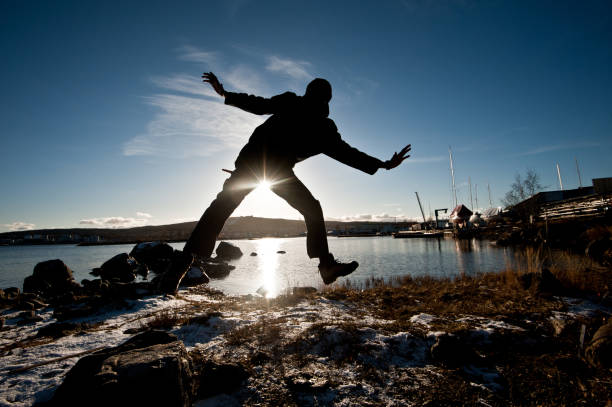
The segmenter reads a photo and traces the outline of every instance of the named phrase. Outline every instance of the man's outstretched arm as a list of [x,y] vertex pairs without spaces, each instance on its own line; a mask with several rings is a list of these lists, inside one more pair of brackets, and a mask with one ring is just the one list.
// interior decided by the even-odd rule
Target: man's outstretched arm
[[265,98],[253,95],[249,95],[244,93],[236,93],[226,91],[218,79],[211,71],[202,75],[203,81],[211,84],[214,90],[221,96],[225,98],[225,104],[237,107],[248,112],[260,115],[277,113],[282,106],[286,103],[288,98],[296,97],[294,94],[289,92],[269,98]]
[[408,153],[412,149],[410,144],[405,147],[398,153],[394,153],[391,159],[386,161],[382,161],[363,152],[351,146],[343,140],[334,125],[330,130],[333,129],[335,134],[330,137],[324,153],[330,157],[347,165],[372,175],[380,168],[389,170],[395,168],[400,165],[403,161],[409,157]]

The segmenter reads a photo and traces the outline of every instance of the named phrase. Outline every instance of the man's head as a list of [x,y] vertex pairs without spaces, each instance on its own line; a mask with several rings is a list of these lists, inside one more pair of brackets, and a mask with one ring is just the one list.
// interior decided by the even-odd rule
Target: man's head
[[327,103],[331,100],[332,96],[332,91],[331,84],[327,80],[320,78],[316,78],[310,82],[307,86],[306,91],[304,96],[310,99]]

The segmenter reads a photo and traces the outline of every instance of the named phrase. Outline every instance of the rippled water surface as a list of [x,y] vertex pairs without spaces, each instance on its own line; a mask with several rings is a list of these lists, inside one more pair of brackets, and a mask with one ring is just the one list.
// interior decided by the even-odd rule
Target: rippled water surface
[[[343,238],[329,237],[330,251],[338,258],[345,260],[357,260],[361,266],[349,277],[353,281],[363,281],[371,276],[387,278],[409,274],[415,276],[429,275],[436,277],[442,277],[500,271],[514,263],[515,257],[511,249],[493,247],[486,241],[456,241],[452,239],[394,239],[390,237],[369,237]],[[320,287],[322,283],[317,270],[318,260],[307,258],[305,238],[270,238],[255,240],[238,240],[230,242],[241,248],[244,254],[243,258],[230,262],[237,267],[226,279],[213,281],[210,285],[229,294],[252,294],[261,288],[273,296],[289,286],[309,286]],[[92,246],[57,245],[49,246],[0,246],[0,287],[21,286],[25,277],[31,274],[36,263],[46,260],[60,258],[71,268],[77,281],[91,277],[88,272],[116,254],[130,251],[134,245]],[[172,243],[173,248],[182,249],[184,243]],[[258,256],[249,256],[253,251]],[[278,251],[287,252],[282,255]]]

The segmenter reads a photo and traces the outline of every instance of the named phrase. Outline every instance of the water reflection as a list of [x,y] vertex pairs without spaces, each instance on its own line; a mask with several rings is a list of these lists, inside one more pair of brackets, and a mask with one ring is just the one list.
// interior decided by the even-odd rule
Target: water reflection
[[259,261],[258,268],[261,286],[258,291],[267,298],[275,298],[279,293],[278,281],[279,277],[278,272],[278,251],[281,239],[270,238],[258,240],[256,246]]

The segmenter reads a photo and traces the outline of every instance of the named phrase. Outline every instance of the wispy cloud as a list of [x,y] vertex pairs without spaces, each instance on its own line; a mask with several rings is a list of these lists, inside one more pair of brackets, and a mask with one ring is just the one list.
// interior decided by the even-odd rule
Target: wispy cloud
[[181,158],[193,156],[208,156],[216,152],[229,148],[237,148],[245,142],[254,128],[263,122],[263,118],[234,109],[229,109],[219,102],[206,99],[168,94],[160,94],[146,98],[148,103],[159,108],[161,112],[148,124],[147,132],[132,139],[125,143],[123,150],[124,155],[130,156],[137,155],[160,155],[168,157]]
[[358,221],[381,222],[390,222],[399,221],[412,220],[413,219],[402,214],[392,215],[388,213],[382,213],[380,214],[365,214],[347,215],[340,218],[327,218],[327,220],[348,221]]
[[255,94],[263,94],[265,90],[260,85],[263,81],[258,73],[254,70],[244,65],[240,65],[231,69],[224,74],[224,80],[230,89],[237,91]]
[[[107,217],[84,219],[80,220],[78,224],[85,225],[96,226],[112,228],[123,228],[140,226],[144,226],[148,221],[147,216],[143,216],[139,218],[114,216],[112,217]],[[136,213],[142,215],[148,215],[150,218],[150,215],[141,213]]]
[[306,70],[311,64],[305,61],[300,61],[274,56],[270,56],[268,58],[268,62],[266,69],[272,72],[281,73],[287,75],[296,80],[304,80],[311,79],[312,75]]
[[584,142],[580,143],[573,143],[559,144],[543,146],[532,149],[516,154],[518,156],[524,156],[535,155],[555,151],[573,149],[580,149],[585,148],[600,147],[602,143],[592,142]]
[[418,157],[412,157],[412,156],[405,161],[405,163],[411,164],[438,162],[446,161],[450,158],[446,155],[436,155],[438,156]]
[[218,95],[214,91],[207,83],[203,83],[200,77],[194,75],[182,74],[176,74],[168,76],[156,76],[151,78],[151,82],[157,86],[171,91],[197,95],[212,98],[218,98]]
[[21,231],[32,230],[35,228],[35,224],[25,222],[18,221],[8,224],[4,224],[3,226],[7,228],[11,231]]
[[[226,149],[237,149],[245,143],[253,130],[266,119],[262,116],[258,116],[223,105],[221,98],[207,84],[203,84],[200,77],[190,74],[176,73],[171,75],[151,77],[151,82],[163,90],[158,94],[144,97],[145,103],[158,108],[158,112],[148,124],[145,132],[124,143],[122,151],[125,156],[149,155],[177,158],[208,156]],[[310,78],[307,68],[310,64],[304,61],[297,61],[276,56],[266,57],[257,56],[261,62],[267,62],[265,69],[258,70],[244,64],[224,68],[222,80],[228,89],[244,92],[267,95],[266,89],[262,87],[262,74],[267,71],[284,73],[292,81]],[[191,46],[183,46],[178,49],[180,59],[210,65],[219,64],[221,58],[218,53],[204,50]]]
[[199,63],[207,65],[214,65],[218,60],[218,53],[209,51],[204,51],[195,47],[189,45],[185,45],[178,48],[179,55],[179,59],[186,61]]
[[139,218],[144,218],[148,219],[152,218],[152,215],[148,213],[142,212],[136,212],[136,216]]

